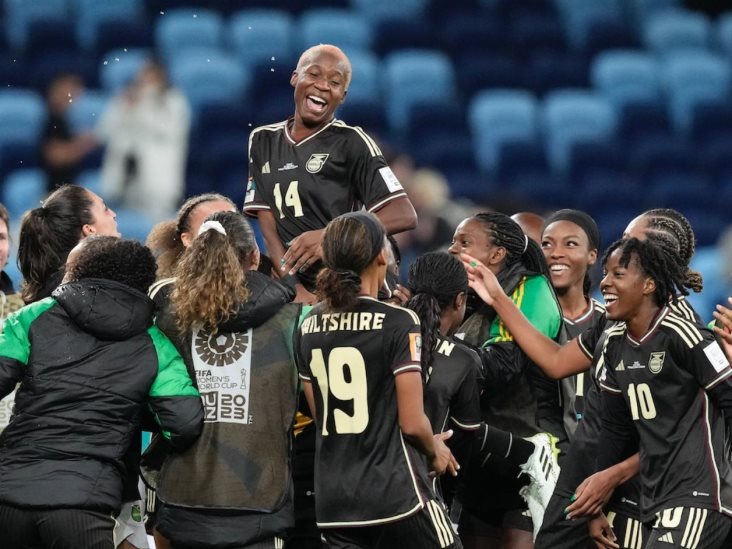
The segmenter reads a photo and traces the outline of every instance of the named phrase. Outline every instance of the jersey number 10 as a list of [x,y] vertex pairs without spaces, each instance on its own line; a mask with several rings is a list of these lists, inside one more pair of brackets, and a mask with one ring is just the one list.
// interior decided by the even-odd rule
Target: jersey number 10
[[[298,180],[293,180],[288,184],[284,199],[284,205],[293,208],[294,213],[294,217],[299,217],[303,216],[303,212],[298,190]],[[274,193],[275,203],[281,220],[285,217],[283,209],[283,198],[280,183],[276,183],[274,187]]]
[[657,414],[650,388],[646,383],[635,384],[631,383],[628,388],[628,396],[633,420],[639,420],[641,416],[645,419],[649,420],[655,418]]
[[[337,347],[332,349],[328,357],[327,366],[321,349],[313,349],[310,370],[316,378],[321,394],[323,403],[322,436],[330,435],[327,428],[328,423],[330,394],[337,400],[353,402],[353,416],[336,407],[332,410],[336,433],[341,434],[357,434],[363,432],[367,427],[369,420],[367,385],[365,362],[359,350],[353,347]],[[346,368],[348,369],[350,380],[346,380]]]

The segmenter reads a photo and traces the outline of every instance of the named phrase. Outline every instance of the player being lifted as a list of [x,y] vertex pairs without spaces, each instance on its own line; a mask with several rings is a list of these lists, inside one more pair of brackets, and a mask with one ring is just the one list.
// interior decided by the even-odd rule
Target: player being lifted
[[[417,220],[415,211],[400,183],[387,164],[377,144],[361,128],[350,126],[334,117],[336,110],[345,100],[352,74],[350,61],[340,49],[331,45],[319,45],[306,50],[301,56],[290,80],[294,90],[295,114],[284,121],[256,128],[251,132],[249,140],[249,178],[243,211],[247,214],[258,218],[269,256],[287,272],[297,274],[307,290],[312,291],[322,255],[321,243],[324,229],[328,222],[339,215],[364,207],[377,215],[389,235],[414,228]],[[298,291],[300,300],[313,301],[313,295],[307,295],[301,286]]]
[[353,212],[338,217],[327,226],[323,241],[323,258],[326,268],[318,275],[317,290],[322,301],[305,318],[296,336],[295,346],[298,367],[306,395],[317,424],[317,445],[315,483],[317,521],[330,548],[398,547],[419,549],[461,547],[452,530],[441,503],[436,500],[428,479],[428,468],[433,474],[456,473],[458,466],[443,440],[449,437],[449,432],[433,436],[431,425],[424,412],[421,367],[421,339],[419,321],[412,311],[379,302],[376,297],[386,272],[385,231],[377,217],[365,212]]

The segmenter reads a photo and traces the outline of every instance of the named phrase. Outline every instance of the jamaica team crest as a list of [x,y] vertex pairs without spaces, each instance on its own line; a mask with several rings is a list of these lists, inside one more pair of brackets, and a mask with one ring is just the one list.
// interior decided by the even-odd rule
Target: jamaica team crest
[[329,155],[330,154],[312,154],[306,164],[306,170],[310,173],[314,174],[319,172],[322,168]]
[[653,352],[650,357],[649,364],[649,370],[654,374],[659,374],[662,368],[665,356],[665,352]]

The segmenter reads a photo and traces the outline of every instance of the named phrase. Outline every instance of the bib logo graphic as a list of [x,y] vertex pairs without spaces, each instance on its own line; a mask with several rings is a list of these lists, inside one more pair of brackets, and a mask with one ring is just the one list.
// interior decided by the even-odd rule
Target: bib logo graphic
[[665,357],[665,352],[655,352],[651,354],[649,362],[649,369],[653,374],[657,374],[661,372],[663,366],[663,362]]
[[140,505],[136,504],[133,504],[131,508],[131,518],[136,522],[141,522],[142,520],[142,515]]
[[202,329],[197,333],[194,344],[198,356],[207,364],[220,367],[232,364],[241,358],[246,351],[249,344],[249,333],[221,333],[213,334],[207,329]]
[[306,164],[306,170],[310,173],[314,174],[319,172],[322,168],[329,154],[312,154]]

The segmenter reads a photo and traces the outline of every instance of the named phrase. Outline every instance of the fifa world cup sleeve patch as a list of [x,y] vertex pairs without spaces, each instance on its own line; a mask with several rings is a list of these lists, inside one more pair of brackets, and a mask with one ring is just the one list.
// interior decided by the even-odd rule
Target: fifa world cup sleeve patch
[[706,347],[703,350],[716,372],[720,373],[728,367],[729,363],[718,343],[715,341],[710,344]]
[[398,179],[389,166],[385,166],[378,170],[382,177],[389,191],[392,193],[403,190],[403,188]]
[[421,362],[421,357],[422,341],[421,334],[409,333],[410,343],[410,350],[411,360],[415,362]]
[[245,199],[245,203],[249,203],[254,201],[255,195],[255,183],[252,177],[249,177],[246,190]]

